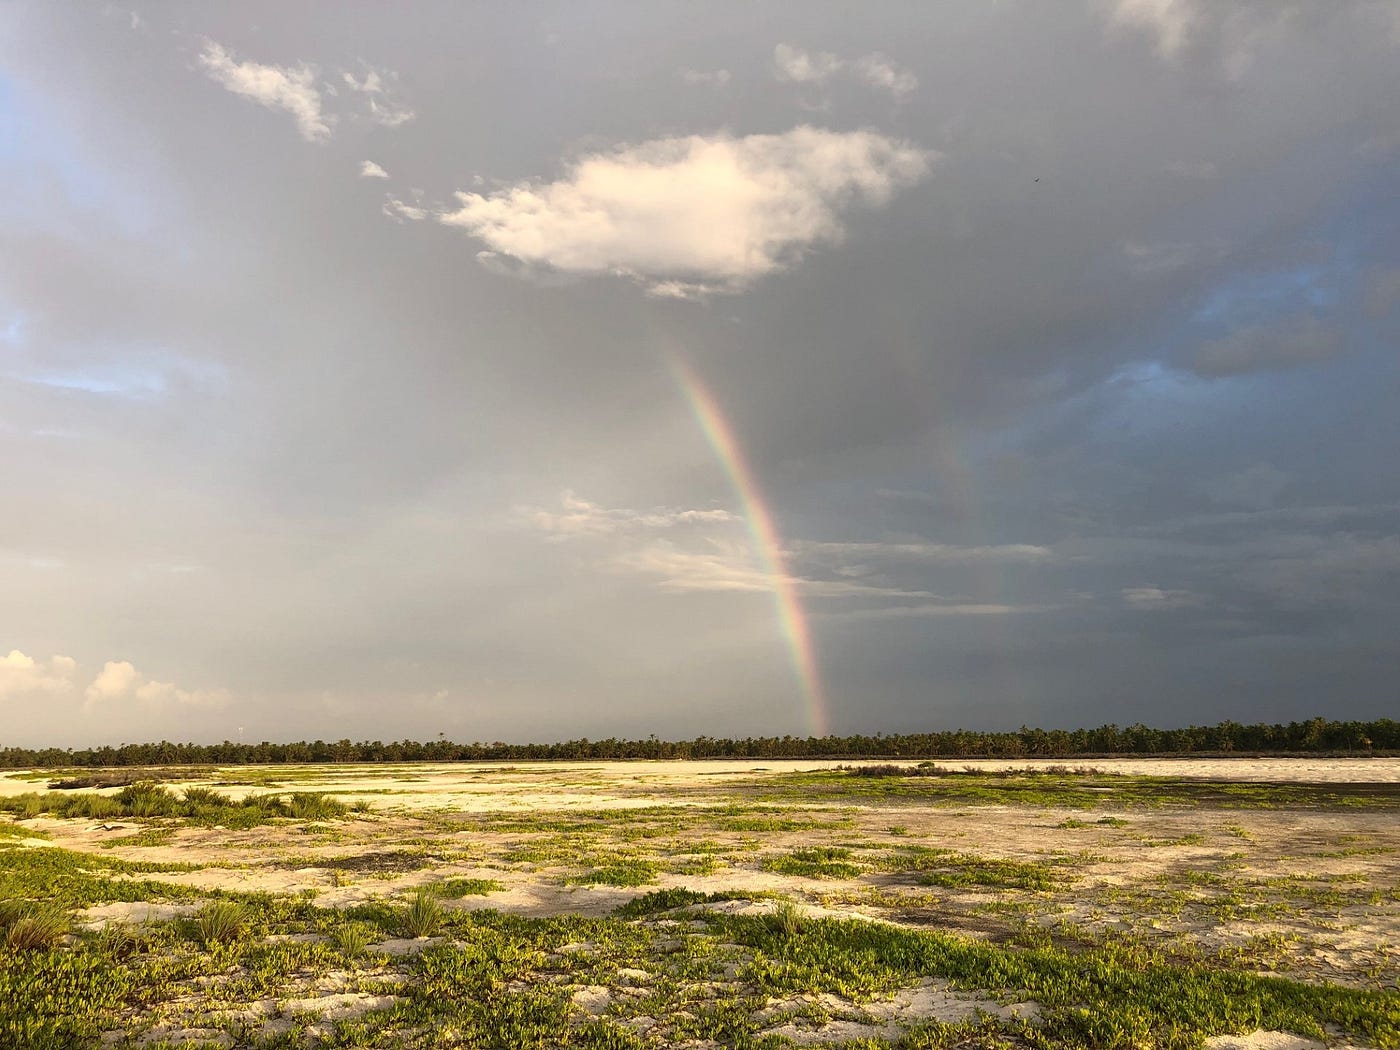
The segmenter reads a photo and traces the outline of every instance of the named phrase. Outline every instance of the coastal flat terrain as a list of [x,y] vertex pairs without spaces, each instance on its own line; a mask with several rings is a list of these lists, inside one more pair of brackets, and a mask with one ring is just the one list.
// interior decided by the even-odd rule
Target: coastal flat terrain
[[406,764],[11,771],[0,777],[0,897],[9,945],[0,948],[1,1046],[745,1047],[1142,1046],[1400,1047],[1400,758],[1298,758],[888,762],[753,761]]

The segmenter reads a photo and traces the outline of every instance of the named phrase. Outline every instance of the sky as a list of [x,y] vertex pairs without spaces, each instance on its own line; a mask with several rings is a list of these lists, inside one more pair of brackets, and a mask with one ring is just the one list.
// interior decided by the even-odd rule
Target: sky
[[1108,0],[931,4],[431,3],[57,4],[19,1],[0,14],[0,746],[322,738],[530,740],[888,732],[1395,717],[1400,705],[1400,5],[1390,0]]

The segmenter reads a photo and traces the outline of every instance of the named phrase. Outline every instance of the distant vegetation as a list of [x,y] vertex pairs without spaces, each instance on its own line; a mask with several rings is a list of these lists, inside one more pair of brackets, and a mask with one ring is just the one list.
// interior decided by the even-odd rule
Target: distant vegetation
[[1074,730],[1021,729],[1009,732],[945,731],[928,733],[809,737],[696,738],[688,741],[583,739],[551,744],[457,743],[445,740],[388,742],[339,740],[335,742],[180,744],[167,741],[83,749],[0,747],[0,768],[117,767],[206,764],[227,765],[296,763],[433,761],[763,758],[996,758],[1255,753],[1366,753],[1400,751],[1400,722],[1389,719],[1341,722],[1316,719],[1285,724],[1227,723],[1162,730],[1139,724]]

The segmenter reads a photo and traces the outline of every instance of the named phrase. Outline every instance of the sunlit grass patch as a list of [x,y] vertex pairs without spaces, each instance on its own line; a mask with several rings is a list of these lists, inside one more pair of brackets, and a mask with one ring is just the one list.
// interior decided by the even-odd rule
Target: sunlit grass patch
[[860,875],[864,869],[859,865],[851,862],[852,851],[843,847],[828,846],[799,849],[787,855],[767,858],[762,864],[765,869],[781,874],[815,878],[854,878]]
[[499,881],[492,879],[464,878],[451,878],[431,884],[428,888],[438,896],[447,899],[457,899],[469,896],[479,896],[501,891],[505,888]]
[[348,810],[338,799],[316,792],[295,792],[287,799],[280,795],[253,795],[237,800],[213,789],[200,786],[188,788],[180,795],[151,781],[138,781],[128,784],[111,797],[87,791],[69,794],[63,792],[27,793],[0,799],[0,811],[9,812],[22,819],[45,815],[63,818],[106,819],[178,818],[202,826],[220,825],[231,828],[249,828],[284,818],[301,819],[326,819],[345,816]]
[[620,862],[608,864],[566,877],[565,882],[569,884],[584,885],[603,885],[619,887],[629,887],[638,886],[655,881],[658,871],[657,865],[649,861],[639,860],[628,860]]
[[739,900],[758,900],[771,898],[773,894],[766,891],[730,891],[704,892],[683,888],[669,888],[642,893],[614,909],[614,914],[622,918],[639,918],[694,905]]
[[168,845],[175,839],[177,829],[170,827],[148,826],[132,834],[103,840],[100,844],[103,849],[111,849],[117,847],[147,848]]
[[1010,948],[933,933],[852,921],[808,920],[795,931],[779,935],[761,918],[711,916],[707,921],[757,953],[747,974],[767,996],[831,993],[860,1002],[926,976],[944,977],[956,987],[1035,1001],[1040,1007],[1040,1020],[1017,1033],[1037,1046],[1113,1047],[1192,1046],[1201,1035],[1249,1032],[1259,1028],[1285,1030],[1321,1039],[1330,1024],[1382,1046],[1400,1046],[1400,998],[1394,994],[1327,985],[1311,985],[1177,961],[1141,942],[1116,940],[1068,949],[1050,947]]
[[47,834],[37,829],[32,829],[23,825],[0,820],[0,839],[48,838]]
[[195,898],[201,895],[189,887],[131,876],[197,870],[196,865],[174,863],[158,864],[125,861],[110,857],[83,853],[52,847],[28,848],[0,845],[0,897],[45,899],[64,906],[79,907],[114,901],[140,901]]

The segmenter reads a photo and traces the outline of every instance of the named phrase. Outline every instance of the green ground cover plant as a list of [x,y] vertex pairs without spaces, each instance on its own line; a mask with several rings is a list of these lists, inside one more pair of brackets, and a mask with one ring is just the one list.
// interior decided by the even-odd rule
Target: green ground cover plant
[[[392,804],[364,822],[321,816],[314,804],[276,818],[265,832],[224,836],[182,830],[183,816],[143,816],[136,835],[106,835],[80,823],[51,825],[51,844],[28,847],[29,825],[0,838],[0,902],[0,959],[0,1048],[168,1050],[199,1033],[252,1050],[358,1046],[400,1050],[473,1046],[652,1050],[710,1040],[715,1050],[788,1050],[775,1028],[889,1022],[883,998],[935,979],[985,1001],[1034,1004],[1038,1015],[949,1022],[898,1015],[899,1035],[850,1035],[838,1050],[1198,1047],[1205,1036],[1270,1028],[1378,1048],[1400,1047],[1400,955],[1384,934],[1400,917],[1399,837],[1387,806],[1319,804],[1316,792],[1270,795],[1270,785],[1189,784],[1154,804],[1152,779],[1074,771],[985,777],[958,770],[916,776],[776,773],[756,782],[744,771],[701,791],[684,784],[658,805],[520,811],[512,798],[487,813]],[[184,791],[132,791],[131,807],[222,806],[223,791],[209,784]],[[5,935],[21,910],[40,906],[58,917],[56,937],[11,945]],[[186,841],[211,850],[205,865],[140,862],[145,848]],[[185,904],[177,918],[140,924],[119,908],[80,910],[125,900]],[[948,787],[1000,793],[999,811],[929,793]],[[321,998],[383,997],[345,1017],[314,1008]],[[1044,798],[1078,790],[1094,797],[1089,806],[1045,809]],[[604,785],[606,793],[656,791],[627,774]],[[453,906],[450,901],[501,889],[530,891]],[[538,915],[542,903],[607,915]],[[310,770],[285,782],[320,798]],[[277,893],[235,892],[224,887],[262,884]],[[884,922],[818,917],[856,911]],[[472,909],[493,903],[529,914]],[[742,890],[746,872],[766,890]],[[1350,797],[1383,797],[1367,784]]]
[[809,803],[860,800],[895,802],[901,800],[938,807],[983,804],[1084,809],[1109,808],[1215,807],[1225,809],[1400,809],[1400,783],[1228,782],[1093,772],[1050,772],[1045,769],[998,771],[942,771],[932,776],[914,766],[898,767],[904,774],[885,772],[872,776],[850,768],[787,773],[756,780],[735,781],[731,786],[746,792],[752,799],[779,802],[801,799]]
[[655,881],[658,870],[656,864],[636,859],[627,859],[568,876],[565,881],[570,884],[583,885],[603,885],[619,887],[629,887],[640,886]]
[[[102,1031],[125,1024],[177,1002],[188,1010],[193,990],[205,988],[205,1018],[294,984],[300,974],[322,974],[363,961],[363,975],[348,986],[393,994],[397,1003],[333,1027],[323,1042],[331,1046],[643,1047],[706,1038],[728,1047],[778,1046],[758,1012],[769,1001],[828,994],[841,997],[857,1017],[863,1003],[934,976],[959,988],[1038,1004],[1038,1017],[955,1024],[919,1023],[901,1041],[867,1040],[861,1047],[1195,1047],[1205,1035],[1269,1028],[1318,1037],[1331,1026],[1352,1039],[1382,1048],[1400,1046],[1400,999],[1397,994],[1281,980],[1178,959],[1130,939],[1105,939],[1068,948],[989,943],[865,922],[806,918],[797,908],[781,908],[759,917],[705,915],[698,927],[654,928],[647,919],[520,918],[490,913],[456,913],[442,923],[443,942],[384,971],[385,956],[366,955],[366,941],[383,928],[361,917],[337,920],[342,933],[323,944],[268,943],[244,936],[218,942],[216,953],[153,934],[154,943],[138,947],[95,936],[63,948],[0,952],[0,999],[13,1007],[0,1013],[0,1046],[72,1050],[96,1046]],[[648,974],[646,980],[602,1015],[591,1016],[572,1004],[569,986],[618,985],[620,972]],[[661,1019],[659,1032],[644,1041],[624,1021],[639,1016]],[[294,908],[281,914],[278,929],[295,928],[307,919]],[[829,1008],[792,1011],[812,1024],[833,1016]],[[652,894],[648,908],[682,900]]]
[[302,819],[328,819],[346,816],[347,808],[338,799],[316,792],[293,792],[288,798],[281,795],[250,795],[238,801],[213,789],[199,786],[187,788],[180,796],[153,781],[138,781],[109,796],[91,792],[67,793],[26,793],[0,799],[0,810],[22,819],[41,815],[103,820],[120,819],[179,818],[196,825],[248,828],[283,818]]
[[798,849],[786,855],[770,858],[764,861],[764,867],[779,874],[803,876],[809,878],[856,878],[864,870],[861,865],[852,862],[852,850],[843,847],[828,846]]
[[505,888],[498,880],[473,878],[450,878],[431,884],[430,891],[445,899],[458,899],[469,896],[482,896],[501,891]]
[[199,892],[184,886],[137,876],[197,870],[197,866],[188,864],[153,864],[120,860],[111,857],[77,852],[50,847],[30,849],[0,844],[0,898],[44,899],[65,907],[80,907],[115,901],[189,900],[200,897]]

